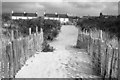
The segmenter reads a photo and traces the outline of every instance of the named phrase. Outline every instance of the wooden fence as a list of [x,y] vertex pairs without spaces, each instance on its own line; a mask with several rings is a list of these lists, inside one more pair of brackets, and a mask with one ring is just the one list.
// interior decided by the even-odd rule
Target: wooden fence
[[43,33],[41,30],[41,33],[36,33],[29,35],[29,36],[17,39],[15,39],[9,42],[5,42],[5,44],[3,40],[2,45],[1,49],[0,47],[0,52],[3,52],[0,55],[0,69],[1,73],[0,78],[14,78],[16,74],[21,68],[25,63],[27,59],[34,55],[36,52],[37,51],[41,51],[42,49],[43,37]]
[[93,69],[95,70],[96,74],[100,75],[104,78],[117,78],[118,72],[118,41],[116,37],[115,37],[111,39],[109,38],[109,34],[100,30],[92,31],[89,32],[83,31],[79,28],[79,31],[77,43],[77,47],[81,48],[86,49],[92,60],[93,64]]

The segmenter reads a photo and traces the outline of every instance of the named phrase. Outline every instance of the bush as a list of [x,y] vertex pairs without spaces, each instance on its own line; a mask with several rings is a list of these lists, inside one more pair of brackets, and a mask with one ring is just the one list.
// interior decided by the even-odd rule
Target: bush
[[48,41],[44,41],[44,43],[42,45],[42,52],[53,52],[54,50],[54,48],[50,46],[47,42]]
[[29,29],[30,27],[32,31],[30,32],[35,33],[36,31],[36,27],[38,27],[38,32],[40,32],[41,28],[43,28],[44,36],[47,40],[52,40],[56,37],[57,37],[58,34],[60,30],[61,26],[59,21],[55,20],[45,20],[42,18],[41,17],[34,19],[28,20],[30,19],[24,20],[21,19],[17,20],[11,20],[9,12],[8,14],[2,14],[2,20],[5,22],[9,21],[10,23],[10,27],[8,28],[12,29],[14,27],[11,25],[14,25],[15,29],[17,29],[19,33],[23,36],[25,36],[29,35]]
[[89,29],[87,30],[91,29],[95,29],[94,28],[102,30],[111,34],[113,34],[119,37],[120,37],[119,34],[120,36],[120,31],[119,33],[120,29],[120,26],[119,28],[120,24],[120,17],[113,17],[105,18],[101,18],[97,17],[99,18],[95,18],[89,19],[91,18],[86,19],[82,19],[78,20],[77,25],[78,26],[82,28],[83,29]]
[[44,20],[43,32],[44,32],[47,40],[52,40],[57,37],[58,33],[59,35],[60,29],[61,27],[60,22],[59,22],[55,20]]
[[45,36],[47,40],[53,40],[56,36],[57,38],[57,36],[59,32],[61,27],[59,22],[54,20],[45,20],[42,18],[36,18],[38,19],[26,20],[16,20],[15,23],[16,21],[19,27],[19,29],[18,30],[22,33],[26,35],[28,35],[29,29],[30,27],[32,31],[32,33],[35,33],[36,31],[36,27],[38,27],[38,31],[40,32],[41,28],[43,28],[44,36]]

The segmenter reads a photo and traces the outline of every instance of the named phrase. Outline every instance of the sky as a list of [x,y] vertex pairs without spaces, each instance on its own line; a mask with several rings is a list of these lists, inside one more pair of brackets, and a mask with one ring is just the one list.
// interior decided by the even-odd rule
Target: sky
[[25,12],[23,11],[30,12],[35,12],[37,11],[39,15],[43,15],[45,13],[43,12],[50,13],[56,13],[54,12],[61,13],[67,13],[71,15],[80,16],[85,16],[89,15],[94,16],[98,16],[101,11],[103,14],[110,15],[118,15],[118,4],[119,0],[83,0],[85,1],[81,0],[5,0],[3,1],[2,2],[2,12],[11,12],[13,10],[15,12]]

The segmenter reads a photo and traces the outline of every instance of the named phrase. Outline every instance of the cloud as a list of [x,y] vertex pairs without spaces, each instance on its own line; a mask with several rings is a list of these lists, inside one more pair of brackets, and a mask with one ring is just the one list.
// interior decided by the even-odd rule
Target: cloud
[[2,2],[63,2],[63,0],[5,0]]
[[118,2],[120,0],[3,0],[3,2]]
[[31,2],[3,2],[2,7],[2,11],[5,12],[11,12],[13,10],[14,11],[21,12],[25,11],[30,12],[34,12],[39,10],[44,9],[44,5],[42,5],[38,3],[34,2],[35,3]]
[[66,2],[119,2],[119,0],[63,0]]
[[[98,14],[101,12],[104,12],[106,14],[110,14],[117,15],[118,11],[117,13],[118,9],[118,3],[116,2],[70,2],[68,3],[72,5],[71,6],[75,7],[82,11],[87,13],[87,14],[91,13],[89,14],[93,13],[93,11],[95,16],[95,13]],[[92,15],[93,15],[94,14],[92,14]]]
[[118,15],[118,3],[114,2],[110,3],[106,3],[106,7],[101,11],[104,12],[105,14]]
[[23,12],[24,10],[28,12],[33,12],[37,11],[40,15],[44,15],[43,14],[45,11],[49,13],[56,13],[54,12],[63,13],[67,13],[79,16],[88,15],[99,15],[100,12],[103,12],[103,14],[117,14],[118,8],[117,2],[64,2],[61,0],[61,2],[3,2],[3,11],[6,12],[11,12],[12,10],[17,11],[21,11]]

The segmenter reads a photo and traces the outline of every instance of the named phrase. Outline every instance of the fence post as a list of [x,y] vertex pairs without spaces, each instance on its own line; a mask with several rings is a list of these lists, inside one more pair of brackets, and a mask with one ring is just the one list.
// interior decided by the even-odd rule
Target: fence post
[[29,28],[29,35],[31,35],[31,28]]
[[43,34],[43,29],[41,27],[41,40],[43,44],[43,38],[44,32]]
[[90,40],[90,32],[88,32],[88,55],[90,55],[90,43],[91,45]]
[[16,30],[16,35],[17,33],[16,38],[18,38],[19,37],[18,32],[18,30]]
[[102,31],[101,29],[100,32],[100,40],[103,40]]
[[38,27],[36,25],[36,34],[38,34]]
[[112,47],[113,52],[112,50],[112,56],[110,64],[110,68],[109,79],[113,78],[112,77],[113,64],[114,54],[114,48]]
[[117,76],[118,80],[120,80],[120,39],[118,37],[118,75]]
[[11,41],[15,40],[14,39],[14,32],[15,31],[11,30]]
[[[2,25],[1,24],[2,22],[0,18],[0,68],[1,66],[0,72],[2,72],[2,26],[1,28]],[[0,73],[0,80],[2,77],[2,73]]]
[[14,58],[15,60],[14,48],[13,39],[14,41],[14,32],[15,31],[11,30],[11,49],[13,60],[12,58],[13,66],[13,75],[12,73],[13,77],[14,80],[15,76],[15,63],[13,62],[15,62]]

